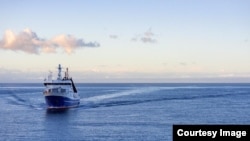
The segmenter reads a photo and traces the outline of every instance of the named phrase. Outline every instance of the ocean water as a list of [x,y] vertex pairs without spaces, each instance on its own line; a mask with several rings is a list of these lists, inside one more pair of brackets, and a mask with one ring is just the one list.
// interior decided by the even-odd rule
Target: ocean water
[[116,141],[120,140],[131,141],[172,141],[172,124],[250,124],[250,84],[181,84],[175,84],[75,84],[81,97],[81,103],[79,107],[63,111],[47,111],[46,106],[42,92],[44,88],[42,84],[0,84],[0,140],[32,140],[41,141],[54,140],[99,141]]

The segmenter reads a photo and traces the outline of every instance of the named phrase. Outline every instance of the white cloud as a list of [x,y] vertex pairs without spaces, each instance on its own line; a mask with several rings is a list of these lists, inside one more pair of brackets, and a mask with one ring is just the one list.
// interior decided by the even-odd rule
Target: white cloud
[[71,53],[76,49],[80,47],[98,47],[101,45],[97,42],[86,42],[82,39],[79,39],[71,35],[64,35],[64,34],[56,36],[53,38],[48,40],[38,37],[37,34],[29,29],[24,29],[24,30],[17,34],[15,33],[11,30],[6,30],[2,40],[0,40],[0,49],[10,50],[17,51],[21,51],[32,54],[38,54],[42,52],[45,53],[56,53],[58,48],[62,48],[65,52],[70,54]]
[[158,41],[155,39],[155,35],[151,30],[151,28],[149,29],[144,33],[141,35],[137,35],[137,36],[132,38],[131,41],[135,41],[134,42],[138,41],[142,41],[144,43],[155,43]]
[[147,43],[156,43],[156,39],[154,39],[150,37],[142,37],[141,40],[142,42]]
[[115,35],[113,34],[108,36],[112,39],[117,39],[118,37],[118,35]]

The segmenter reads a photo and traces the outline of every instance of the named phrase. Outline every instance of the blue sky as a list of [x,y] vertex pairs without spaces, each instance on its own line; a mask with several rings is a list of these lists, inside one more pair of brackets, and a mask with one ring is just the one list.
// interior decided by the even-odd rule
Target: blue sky
[[41,82],[50,69],[56,76],[56,67],[59,63],[65,67],[69,67],[71,75],[77,82],[250,82],[250,15],[250,1],[244,0],[122,0],[87,0],[81,1],[77,0],[69,1],[55,0],[51,1],[47,0],[41,1],[21,0],[2,0],[0,6],[0,16],[1,20],[0,33],[0,72],[1,82]]

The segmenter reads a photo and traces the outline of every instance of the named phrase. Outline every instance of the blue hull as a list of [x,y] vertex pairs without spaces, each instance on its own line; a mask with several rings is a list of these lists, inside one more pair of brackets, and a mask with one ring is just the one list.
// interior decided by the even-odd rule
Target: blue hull
[[67,98],[68,97],[56,96],[45,96],[45,99],[48,106],[48,108],[68,108],[75,107],[79,106],[80,102],[80,99],[75,100]]

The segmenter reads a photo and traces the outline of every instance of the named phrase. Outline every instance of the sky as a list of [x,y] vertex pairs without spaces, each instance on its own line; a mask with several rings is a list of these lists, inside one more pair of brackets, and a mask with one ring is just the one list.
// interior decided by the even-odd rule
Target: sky
[[0,83],[25,83],[29,82],[42,83],[50,70],[56,79],[58,63],[62,65],[64,69],[68,67],[70,75],[77,83],[161,83],[165,82],[171,83],[224,82],[229,83],[250,82],[250,1],[246,0],[82,0],[45,0],[41,1],[29,0],[1,0],[0,6]]

